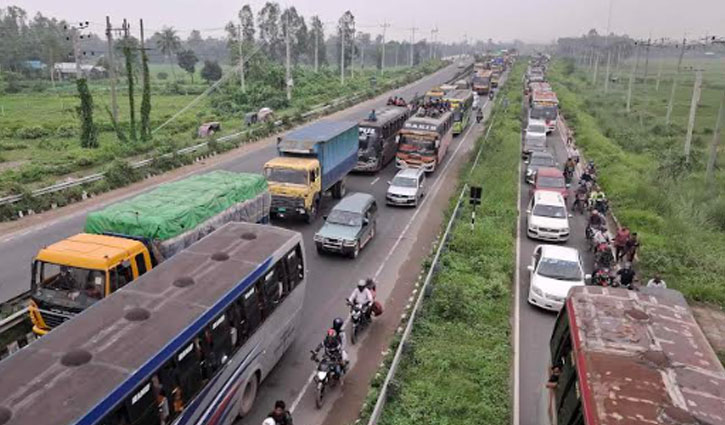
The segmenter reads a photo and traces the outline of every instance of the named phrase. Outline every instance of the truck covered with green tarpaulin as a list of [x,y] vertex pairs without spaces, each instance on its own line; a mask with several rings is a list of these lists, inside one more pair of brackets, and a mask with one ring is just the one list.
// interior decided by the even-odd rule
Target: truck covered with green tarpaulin
[[268,221],[271,200],[266,180],[262,175],[219,170],[190,177],[174,182],[161,185],[151,191],[117,203],[87,215],[84,232],[96,234],[109,234],[143,240],[150,243],[158,262],[179,252],[226,223],[234,221],[264,223]]

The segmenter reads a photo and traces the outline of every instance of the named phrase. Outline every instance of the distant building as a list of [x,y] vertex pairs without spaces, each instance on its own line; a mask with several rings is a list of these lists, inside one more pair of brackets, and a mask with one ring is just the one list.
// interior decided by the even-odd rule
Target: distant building
[[[55,63],[53,67],[54,76],[60,80],[73,78],[77,77],[76,73],[77,71],[75,62],[63,62],[61,63]],[[105,67],[86,64],[81,65],[82,74],[91,78],[101,78],[105,77],[107,73]]]

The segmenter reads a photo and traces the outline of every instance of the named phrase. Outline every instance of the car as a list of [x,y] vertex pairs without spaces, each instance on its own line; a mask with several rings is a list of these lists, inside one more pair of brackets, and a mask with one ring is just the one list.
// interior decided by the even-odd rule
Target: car
[[324,216],[325,222],[322,227],[314,236],[314,240],[318,254],[330,252],[346,255],[352,258],[356,258],[360,252],[373,238],[376,230],[377,204],[375,199],[372,195],[365,193],[351,193],[334,206],[328,215]]
[[528,301],[531,304],[550,311],[559,311],[563,306],[569,291],[572,287],[583,286],[591,279],[591,275],[584,275],[581,256],[578,250],[574,248],[556,245],[540,245],[535,248],[531,265],[527,267],[530,272],[530,283]]
[[525,178],[527,183],[533,184],[537,173],[539,168],[546,167],[556,167],[557,164],[552,154],[548,152],[532,152],[529,156],[526,162],[527,164]]
[[538,170],[534,179],[533,187],[531,191],[532,196],[535,191],[552,191],[561,194],[566,202],[568,199],[568,190],[569,184],[566,183],[565,178],[562,171],[553,167],[540,167]]
[[408,168],[399,171],[392,180],[388,182],[389,186],[386,195],[386,204],[400,206],[412,206],[416,207],[424,195],[424,190],[425,172],[423,168]]
[[529,123],[524,131],[524,142],[522,150],[522,154],[526,158],[533,152],[545,152],[547,149],[547,127],[545,121],[539,120],[530,120]]
[[559,193],[550,191],[536,191],[531,198],[529,205],[526,211],[527,215],[527,235],[533,239],[539,239],[557,242],[562,242],[567,240],[570,235],[569,216],[564,198]]

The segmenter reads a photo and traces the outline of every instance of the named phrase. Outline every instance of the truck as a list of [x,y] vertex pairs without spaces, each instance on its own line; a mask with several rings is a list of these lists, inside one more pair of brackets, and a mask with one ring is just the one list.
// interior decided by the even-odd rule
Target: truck
[[84,232],[69,237],[40,249],[32,263],[29,313],[35,335],[43,335],[92,305],[134,281],[157,265],[228,222],[234,221],[264,223],[268,221],[271,198],[264,177],[258,174],[237,173],[220,170],[194,176],[175,182],[162,185],[151,191],[111,205],[101,210],[89,213],[86,218]]
[[315,221],[324,193],[330,191],[335,199],[341,199],[346,193],[345,178],[355,168],[358,158],[358,144],[359,134],[358,123],[353,121],[334,121],[326,120],[313,123],[291,132],[277,140],[278,157],[272,159],[264,164],[264,174],[267,179],[272,199],[270,217],[283,218],[291,216],[303,217],[309,224]]
[[489,93],[491,86],[491,77],[492,73],[489,69],[478,73],[473,77],[472,82],[472,90],[481,95],[486,95]]

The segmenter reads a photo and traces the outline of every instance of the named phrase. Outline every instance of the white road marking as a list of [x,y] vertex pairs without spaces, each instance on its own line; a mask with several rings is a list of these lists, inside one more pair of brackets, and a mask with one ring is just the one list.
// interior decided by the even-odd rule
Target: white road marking
[[[426,196],[419,205],[396,240],[396,241],[375,273],[374,278],[378,277],[391,257],[393,252],[397,247],[421,210],[427,199],[434,197],[440,188],[449,166],[457,155],[460,149],[464,144],[474,126],[473,122],[461,139],[458,145],[447,161],[437,178],[431,191],[430,196]],[[293,413],[306,393],[309,386],[313,381],[316,371],[312,371],[306,382],[291,405],[290,410]],[[485,108],[489,103],[487,100],[482,107]],[[348,323],[346,319],[344,326]]]
[[521,221],[521,209],[522,193],[521,189],[522,161],[519,161],[518,184],[517,212],[516,229],[516,263],[514,280],[515,288],[514,334],[514,386],[513,409],[513,425],[520,425],[519,411],[520,371],[519,361],[520,363],[520,274],[519,270],[521,263],[521,237],[520,233]]
[[376,182],[380,180],[380,177],[376,177],[370,184],[371,186],[375,185]]

